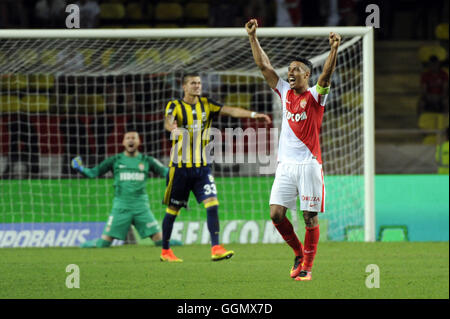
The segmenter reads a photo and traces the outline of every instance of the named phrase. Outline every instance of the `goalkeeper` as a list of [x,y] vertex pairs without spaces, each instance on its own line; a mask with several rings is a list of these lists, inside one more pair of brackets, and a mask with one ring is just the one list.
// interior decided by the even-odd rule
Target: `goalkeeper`
[[[133,224],[141,237],[142,238],[150,237],[154,242],[156,246],[162,246],[162,234],[157,221],[153,215],[150,209],[148,196],[146,192],[146,181],[150,169],[165,178],[168,172],[168,168],[152,157],[141,154],[138,150],[141,142],[138,133],[134,131],[129,131],[124,134],[123,143],[125,151],[115,155],[106,159],[96,167],[90,169],[83,166],[81,157],[72,158],[72,167],[91,179],[104,175],[107,171],[112,171],[114,175],[114,185],[115,193],[112,211],[106,224],[101,238],[86,241],[80,246],[87,248],[99,247],[97,248],[109,247],[112,243],[113,239],[125,240],[131,224]],[[171,240],[171,245],[181,245],[181,241]]]

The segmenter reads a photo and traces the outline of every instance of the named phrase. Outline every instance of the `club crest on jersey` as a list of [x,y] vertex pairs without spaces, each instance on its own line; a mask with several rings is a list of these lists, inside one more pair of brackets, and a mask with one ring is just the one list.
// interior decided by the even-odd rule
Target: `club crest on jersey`
[[288,111],[287,110],[287,114],[286,114],[288,122],[290,120],[294,122],[298,122],[302,120],[306,120],[307,118],[306,111],[304,111],[301,113],[300,114],[298,113],[295,114]]
[[142,171],[146,168],[145,167],[143,163],[139,163],[139,165],[138,166],[141,171]]
[[300,102],[301,109],[302,107],[303,109],[306,107],[307,101],[305,99],[302,99]]

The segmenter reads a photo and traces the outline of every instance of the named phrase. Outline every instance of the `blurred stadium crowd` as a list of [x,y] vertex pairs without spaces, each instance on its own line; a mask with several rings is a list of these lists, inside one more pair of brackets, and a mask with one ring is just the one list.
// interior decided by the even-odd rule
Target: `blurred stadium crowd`
[[[378,4],[382,13],[380,19],[383,26],[377,36],[388,38],[398,37],[394,30],[399,27],[401,37],[420,39],[432,39],[435,25],[444,20],[448,6],[445,0],[438,0],[430,2],[410,0],[384,1],[380,0],[322,0],[318,1],[302,0],[149,0],[79,0],[75,1],[61,0],[0,0],[0,28],[60,28],[64,26],[66,5],[74,3],[80,7],[81,19],[81,28],[111,27],[130,28],[141,27],[241,27],[250,18],[257,18],[260,26],[271,27],[310,26],[349,26],[364,25],[366,17],[365,9],[368,4]],[[411,17],[414,23],[411,29],[407,21]]]
[[[335,0],[310,1],[302,0],[175,0],[155,1],[120,0],[80,1],[50,0],[0,0],[0,28],[65,28],[66,4],[74,3],[80,6],[81,28],[141,28],[242,27],[249,18],[257,18],[262,27],[315,26],[365,26],[366,6],[371,3],[379,4],[381,15],[381,28],[376,30],[375,61],[376,105],[377,163],[390,163],[385,157],[391,150],[386,142],[404,144],[405,158],[423,151],[417,145],[423,146],[424,153],[432,148],[437,150],[428,160],[440,171],[448,174],[448,51],[449,44],[448,1],[424,1],[402,0],[395,1]],[[151,154],[157,151],[153,140],[160,140],[162,115],[154,111],[161,105],[149,105],[147,101],[171,99],[169,88],[163,87],[165,79],[158,80],[148,75],[125,76],[113,79],[98,77],[78,79],[61,75],[57,76],[31,75],[25,80],[17,74],[18,92],[11,92],[4,78],[0,82],[0,153],[5,160],[0,167],[0,178],[13,178],[14,165],[19,162],[25,163],[27,176],[39,177],[39,154],[65,154],[64,163],[69,163],[70,156],[85,155],[88,163],[98,162],[104,154],[115,152],[119,143],[117,132],[125,129],[131,115],[135,117],[131,122],[142,123],[138,129],[144,133],[145,150]],[[67,100],[74,94],[78,95],[77,104],[84,106],[84,116],[62,116],[64,107],[75,102]],[[271,110],[270,96],[249,96],[244,97],[247,105],[257,105],[263,110]],[[77,62],[86,63],[88,55],[72,56],[72,66],[77,68]],[[24,102],[36,106],[26,112],[16,112]],[[63,175],[71,172],[67,165],[63,165]],[[47,92],[47,96],[23,94]],[[393,172],[377,168],[377,173]],[[88,116],[99,111],[105,115]],[[52,127],[52,132],[38,132]],[[89,154],[94,154],[95,159],[89,161]],[[48,142],[46,135],[55,140]],[[103,90],[94,92],[93,87]],[[157,97],[148,96],[157,92]],[[402,149],[395,145],[396,152]],[[61,146],[60,139],[66,142]]]

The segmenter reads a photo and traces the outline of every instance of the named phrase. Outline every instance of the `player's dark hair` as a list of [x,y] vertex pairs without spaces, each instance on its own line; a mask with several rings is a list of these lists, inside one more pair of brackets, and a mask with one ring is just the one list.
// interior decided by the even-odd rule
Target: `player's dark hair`
[[312,74],[313,66],[313,64],[308,59],[298,56],[296,56],[293,60],[293,61],[297,61],[302,63],[309,68],[310,75]]
[[200,77],[200,74],[198,72],[192,71],[190,72],[184,73],[182,77],[182,83],[184,84],[186,83],[186,79],[189,77]]
[[127,133],[134,132],[135,132],[139,134],[139,132],[135,127],[131,126],[127,126],[125,131],[124,133],[124,137]]

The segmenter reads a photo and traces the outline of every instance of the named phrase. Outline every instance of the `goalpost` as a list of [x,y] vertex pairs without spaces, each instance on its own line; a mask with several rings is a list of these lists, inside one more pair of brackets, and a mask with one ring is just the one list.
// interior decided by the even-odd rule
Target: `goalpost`
[[[137,129],[143,138],[142,151],[157,158],[167,164],[171,141],[163,128],[164,107],[170,99],[182,97],[180,75],[187,71],[198,71],[202,76],[203,94],[223,104],[242,107],[271,115],[274,121],[272,129],[279,128],[281,121],[280,101],[265,83],[253,60],[247,34],[243,27],[217,29],[154,29],[0,30],[0,247],[76,245],[101,233],[110,211],[113,192],[110,175],[91,181],[70,169],[70,158],[80,154],[90,168],[106,157],[121,151],[121,141],[124,131],[129,128]],[[369,27],[320,27],[316,28],[260,28],[257,32],[260,42],[280,76],[285,78],[291,57],[301,55],[308,58],[315,64],[311,80],[316,81],[329,50],[328,35],[331,31],[340,33],[343,38],[322,127],[321,140],[326,188],[326,213],[319,216],[324,228],[322,239],[375,241],[374,184],[374,66],[373,30]],[[223,242],[281,242],[269,221],[268,201],[275,171],[263,168],[266,164],[243,162],[213,164],[220,204],[221,234]],[[277,136],[269,133],[270,127],[252,120],[221,117],[213,125],[226,135],[226,128],[252,129],[259,134],[255,145],[246,145],[240,150],[238,138],[233,147],[235,159],[241,151],[247,161],[261,147],[272,155],[276,152]],[[209,239],[205,224],[204,208],[191,197],[189,207],[178,217],[179,227],[173,231],[187,243],[206,243]],[[164,212],[161,202],[165,186],[165,179],[149,177],[148,187],[152,211],[161,223]],[[296,212],[291,212],[298,225],[303,224]]]

